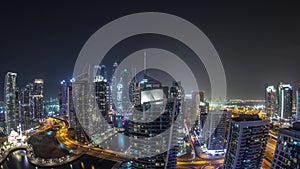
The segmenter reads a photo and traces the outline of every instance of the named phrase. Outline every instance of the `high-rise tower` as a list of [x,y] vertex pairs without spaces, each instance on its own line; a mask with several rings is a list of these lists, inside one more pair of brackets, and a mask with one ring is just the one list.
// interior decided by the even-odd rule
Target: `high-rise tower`
[[299,84],[296,89],[296,93],[295,97],[296,101],[296,114],[295,121],[300,122],[300,84]]
[[269,127],[269,120],[263,120],[259,119],[258,115],[246,115],[242,114],[240,117],[232,119],[230,123],[229,141],[225,159],[224,164],[224,169],[242,168],[253,169],[257,169],[261,167],[262,162],[264,155],[265,150],[267,143]]
[[290,126],[292,122],[292,106],[293,92],[292,87],[290,84],[286,84],[280,83],[278,87],[278,117],[280,120],[280,124],[284,126]]
[[270,85],[266,84],[265,87],[265,106],[266,118],[270,118],[275,116],[276,115],[278,110],[277,109],[277,101],[276,90],[274,86],[272,85]]
[[43,79],[35,79],[33,86],[33,116],[36,121],[42,121],[45,116],[44,113],[44,105],[43,101],[44,101],[43,91],[43,87],[44,83]]
[[[176,128],[170,127],[178,115],[181,107],[178,101],[180,92],[176,86],[170,90],[170,96],[168,91],[168,87],[162,87],[160,82],[146,75],[144,75],[142,80],[133,84],[133,101],[135,108],[132,113],[132,117],[130,117],[128,132],[130,137],[131,153],[137,156],[143,156],[140,158],[133,159],[133,168],[150,168],[154,169],[161,168],[176,168],[176,156],[178,152],[178,129],[176,125],[172,126]],[[165,132],[169,128],[171,133],[169,139],[164,139],[161,133]],[[167,149],[167,152],[162,151]]]
[[274,156],[272,162],[271,169],[283,168],[288,169],[296,169],[300,168],[300,162],[299,158],[300,154],[300,122],[295,122],[297,123],[294,123],[292,128],[283,128],[279,129],[278,138],[278,139]]
[[5,75],[4,94],[4,99],[6,107],[5,122],[6,120],[7,130],[7,131],[9,134],[12,129],[17,130],[17,123],[19,116],[17,109],[18,109],[17,104],[17,99],[16,101],[17,96],[16,95],[17,89],[16,84],[17,74],[12,72],[7,72],[6,77]]

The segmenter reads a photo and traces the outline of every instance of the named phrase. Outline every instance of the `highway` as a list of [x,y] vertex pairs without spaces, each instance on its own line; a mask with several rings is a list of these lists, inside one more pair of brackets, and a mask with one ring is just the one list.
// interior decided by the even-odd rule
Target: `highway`
[[[100,158],[117,162],[123,162],[132,160],[130,158],[125,156],[123,152],[117,152],[109,150],[89,146],[76,141],[68,137],[68,127],[66,123],[61,120],[55,119],[51,119],[53,120],[59,125],[59,129],[56,134],[56,138],[70,151],[71,151],[75,154],[86,154],[94,156]],[[208,166],[211,164],[219,166],[223,164],[224,160],[225,159],[206,159],[198,158],[198,157],[191,161],[178,161],[177,163],[177,167],[182,169],[189,168],[199,168],[203,167]],[[271,165],[271,162],[273,158],[273,154],[275,150],[276,146],[276,141],[277,133],[271,130],[270,131],[270,137],[268,140],[267,146],[266,147],[265,156],[263,160],[262,167],[264,169],[269,169]]]
[[57,132],[56,135],[57,140],[64,145],[64,146],[75,154],[82,154],[82,153],[94,156],[100,158],[109,160],[117,162],[123,162],[131,160],[129,158],[124,156],[123,153],[119,152],[114,152],[110,150],[106,150],[99,148],[93,147],[83,144],[80,143],[68,137],[68,127],[66,123],[61,120],[55,119],[51,119],[57,122],[59,124],[60,128]]

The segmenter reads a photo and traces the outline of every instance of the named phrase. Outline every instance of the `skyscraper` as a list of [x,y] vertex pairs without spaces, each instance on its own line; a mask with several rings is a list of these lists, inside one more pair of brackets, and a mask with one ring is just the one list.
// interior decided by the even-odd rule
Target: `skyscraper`
[[292,87],[290,84],[286,84],[280,83],[278,87],[278,107],[279,111],[278,112],[278,116],[280,120],[280,124],[284,126],[290,126],[292,122],[292,106],[293,94]]
[[224,163],[224,169],[232,169],[234,168],[239,169],[243,168],[252,169],[259,169],[261,166],[262,160],[264,156],[264,152],[267,144],[269,125],[269,120],[262,120],[256,115],[241,115],[237,118],[231,119],[230,126],[229,139],[228,146]]
[[296,101],[296,114],[295,121],[300,122],[300,84],[299,84],[296,89],[296,93],[295,97]]
[[67,117],[68,119],[70,135],[73,138],[79,141],[85,142],[87,139],[87,138],[80,124],[77,116],[75,110],[73,99],[73,90],[72,83],[75,82],[75,79],[73,78],[68,81],[62,80],[59,87],[59,100],[60,116]]
[[12,72],[7,72],[6,77],[5,75],[4,94],[4,99],[6,107],[5,122],[6,120],[7,130],[7,131],[9,134],[12,129],[17,130],[17,123],[19,116],[17,109],[18,109],[17,105],[17,101],[16,98],[17,98],[16,94],[17,90],[16,83],[17,74]]
[[[82,128],[83,128],[88,140],[95,145],[99,145],[110,136],[108,135],[104,135],[105,132],[107,134],[115,131],[111,130],[111,126],[107,124],[104,118],[99,111],[98,103],[96,93],[97,88],[103,84],[99,83],[100,85],[97,87],[94,82],[95,80],[98,81],[95,77],[90,70],[74,78],[75,79],[72,85],[72,89],[74,106],[76,113],[78,119]],[[106,91],[102,91],[97,95],[102,97],[103,92],[105,93]],[[103,99],[101,102],[102,103]]]
[[229,127],[231,116],[231,112],[223,111],[215,110],[217,111],[210,111],[208,114],[207,122],[209,127],[208,134],[209,137],[207,141],[207,149],[210,150],[222,150],[226,149],[227,139],[229,131]]
[[278,139],[274,156],[272,162],[271,169],[285,168],[286,169],[296,169],[300,168],[300,122],[295,122],[297,123],[294,123],[292,128],[283,128],[279,129],[278,138]]
[[32,84],[27,84],[21,91],[20,96],[21,118],[22,128],[26,130],[27,130],[32,127],[33,113],[32,111],[33,107],[32,108],[33,98],[32,96],[33,92],[33,84],[31,83]]
[[35,79],[33,86],[33,116],[36,121],[42,121],[45,116],[44,113],[44,105],[43,101],[44,101],[43,91],[43,87],[44,83],[43,79]]
[[277,101],[276,90],[274,86],[272,85],[270,85],[266,84],[265,87],[265,106],[266,118],[268,118],[275,117],[277,113]]
[[[109,101],[110,105],[110,108],[111,106],[113,110],[116,110],[117,105],[114,104],[117,102],[117,97],[118,85],[119,79],[116,78],[119,76],[119,72],[117,70],[118,64],[116,61],[113,65],[112,71],[112,75],[110,81],[110,96],[111,96]],[[120,112],[116,111],[116,115],[117,114]]]
[[[178,150],[178,140],[176,139],[178,135],[178,128],[170,129],[173,134],[171,135],[172,139],[168,140],[164,140],[162,133],[172,126],[172,118],[174,121],[180,110],[177,98],[179,91],[175,91],[176,87],[174,87],[170,93],[170,98],[168,98],[168,87],[161,87],[161,83],[147,75],[144,75],[142,80],[134,84],[133,98],[135,106],[133,110],[132,117],[130,117],[128,132],[130,137],[131,153],[137,156],[143,156],[143,157],[133,159],[133,168],[172,168],[176,168],[176,157]],[[163,152],[164,148],[169,150],[167,152]],[[167,149],[169,145],[171,149]]]
[[208,102],[205,102],[205,97],[204,99],[205,91],[200,91],[199,94],[200,101],[199,102],[200,117],[199,121],[200,119],[200,127],[203,128],[206,120],[207,119],[208,109],[209,111],[209,106]]
[[107,82],[104,78],[103,76],[99,75],[100,76],[95,76],[94,82],[95,86],[95,95],[97,103],[99,109],[100,115],[102,115],[105,119],[106,121],[108,118],[108,112],[107,95]]

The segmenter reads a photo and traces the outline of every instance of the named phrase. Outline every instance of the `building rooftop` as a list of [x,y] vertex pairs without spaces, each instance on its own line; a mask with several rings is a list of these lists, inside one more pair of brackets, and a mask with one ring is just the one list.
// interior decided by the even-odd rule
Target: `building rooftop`
[[234,118],[232,120],[240,122],[238,121],[259,121],[263,119],[260,119],[258,115],[250,115],[246,114],[242,114],[239,116],[240,117]]
[[295,130],[300,131],[300,122],[296,122],[294,123],[293,124],[293,128],[291,129]]
[[279,133],[287,135],[291,137],[297,138],[300,139],[300,122],[295,122],[294,124],[293,122],[293,127],[289,128],[283,128],[279,129]]

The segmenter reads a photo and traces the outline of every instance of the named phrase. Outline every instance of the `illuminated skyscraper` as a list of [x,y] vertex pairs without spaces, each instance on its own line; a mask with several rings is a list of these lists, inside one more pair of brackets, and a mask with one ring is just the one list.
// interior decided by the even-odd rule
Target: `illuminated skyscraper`
[[276,90],[274,86],[266,84],[265,87],[266,88],[265,91],[265,108],[266,116],[267,118],[274,117],[276,116],[277,112],[277,101]]
[[186,146],[184,138],[186,135],[186,133],[184,123],[184,115],[183,110],[185,99],[184,101],[185,96],[184,91],[180,82],[173,81],[173,83],[170,89],[170,96],[171,98],[175,98],[177,99],[178,113],[180,114],[177,118],[175,123],[177,131],[177,135],[178,149],[178,156],[185,154],[186,154]]
[[60,115],[60,116],[65,117],[63,116],[68,116],[69,111],[68,100],[70,92],[69,91],[69,86],[70,84],[64,80],[60,82],[59,89],[58,97],[59,99]]
[[105,119],[106,121],[108,118],[108,112],[107,95],[107,82],[104,78],[103,76],[99,75],[100,76],[95,76],[94,82],[95,86],[95,95],[97,103],[100,113],[99,115],[102,115]]
[[191,129],[191,128],[195,123],[196,119],[197,121],[196,114],[196,107],[192,99],[192,94],[186,94],[185,92],[185,99],[184,97],[183,107],[185,123],[187,126],[187,128]]
[[229,133],[229,127],[231,116],[231,112],[223,111],[210,111],[208,114],[207,122],[208,124],[208,135],[209,137],[207,141],[207,149],[210,150],[222,150],[226,149],[228,133]]
[[43,87],[44,83],[43,79],[35,79],[33,86],[33,116],[36,121],[42,121],[45,116],[44,113],[44,105],[43,101],[44,101],[43,91]]
[[257,169],[261,168],[261,166],[264,155],[265,150],[267,143],[269,128],[269,120],[262,120],[256,115],[241,115],[237,118],[231,119],[230,126],[229,139],[228,146],[224,163],[224,169],[240,169],[244,168],[251,169]]
[[293,128],[283,128],[279,129],[278,138],[278,139],[275,152],[273,158],[272,162],[271,169],[296,169],[300,168],[300,123],[298,122],[297,122],[293,124]]
[[[99,98],[101,103],[104,102],[100,98],[103,98],[102,94],[106,92],[101,90],[102,83],[97,83],[102,81],[96,78],[102,76],[91,76],[93,72],[88,71],[74,78],[76,80],[72,84],[72,93],[74,94],[73,98],[75,111],[76,111],[76,115],[79,121],[81,126],[84,130],[84,131],[90,142],[95,145],[99,145],[101,143],[109,137],[108,133],[114,132],[111,128],[107,123],[99,110],[103,108],[98,108],[98,104]],[[95,92],[97,88],[98,92]],[[100,97],[97,99],[98,95]],[[95,86],[95,82],[97,82]]]
[[32,84],[27,84],[21,91],[20,96],[21,118],[22,128],[24,128],[26,130],[30,129],[33,125],[33,111],[32,113],[33,106],[32,108],[33,98],[32,96],[33,92],[33,84],[31,83]]
[[[174,91],[178,89],[175,85],[170,92],[170,97],[168,94],[168,87],[162,87],[160,82],[148,76],[144,75],[143,80],[140,81],[134,84],[133,98],[135,106],[134,112],[133,112],[129,122],[129,132],[131,149],[129,151],[136,156],[144,156],[141,158],[137,158],[133,160],[133,168],[149,168],[153,169],[176,168],[176,158],[178,151],[178,128],[174,126],[173,130],[170,131],[172,139],[166,141],[161,134],[171,127],[172,119],[175,121],[176,117],[180,113],[181,107],[178,103],[178,95],[181,91]],[[168,149],[168,145],[170,147],[169,151],[163,152],[164,149]]]
[[278,116],[280,120],[280,123],[285,126],[286,125],[291,125],[292,121],[292,107],[293,93],[292,86],[289,84],[284,84],[280,83],[278,87],[278,107],[279,111],[278,112]]
[[17,104],[17,102],[16,97],[17,99],[16,92],[17,92],[16,83],[17,74],[12,72],[7,72],[6,77],[5,75],[4,94],[4,102],[5,100],[6,110],[5,119],[7,127],[7,131],[9,134],[12,129],[17,130],[17,123],[19,116],[17,109],[18,109]]
[[209,106],[208,102],[205,102],[205,98],[204,97],[205,93],[204,91],[200,91],[199,94],[199,99],[200,99],[198,104],[200,113],[199,123],[200,127],[199,125],[202,134],[201,135],[201,140],[205,143],[210,136],[210,132],[209,134],[210,126],[209,128],[208,123],[206,123],[209,110]]
[[[119,76],[117,69],[118,65],[118,64],[116,61],[113,65],[112,74],[110,81],[110,97],[111,95],[110,99],[109,104],[110,102],[110,108],[111,106],[113,110],[116,110],[116,108],[117,105],[114,104],[117,102],[117,95],[119,79],[116,78]],[[117,115],[119,112],[116,111]]]
[[73,78],[68,81],[62,80],[64,81],[61,81],[59,89],[59,102],[60,112],[60,116],[68,117],[69,128],[70,134],[71,132],[70,136],[75,139],[83,142],[87,140],[87,138],[80,124],[77,116],[75,110],[73,99],[72,94],[73,96],[73,90],[72,83],[75,82],[75,79]]
[[5,124],[5,103],[2,101],[0,101],[0,121],[1,127],[5,127],[4,122]]
[[[76,116],[79,120],[80,124],[85,130],[86,135],[88,135],[92,133],[93,125],[92,119],[91,106],[89,101],[91,96],[90,97],[89,92],[90,88],[88,83],[89,77],[89,73],[85,73],[76,78],[75,76],[75,80],[72,84],[72,90],[74,102],[74,107],[76,112]],[[73,126],[79,128],[74,128],[75,132],[76,130],[80,130],[79,126]],[[82,139],[86,136],[82,135]]]
[[296,91],[296,96],[295,94],[296,102],[296,114],[295,121],[300,122],[300,85],[298,85]]
[[16,87],[16,93],[15,91],[16,99],[15,97],[16,108],[15,112],[16,114],[16,118],[17,130],[19,133],[21,129],[22,131],[22,128],[20,128],[21,126],[20,127],[21,123],[21,117],[22,119],[20,109],[21,108],[20,105],[19,100],[20,102],[19,98],[20,100],[20,91],[18,87]]
[[72,83],[76,80],[73,78],[68,81],[63,80],[63,81],[60,82],[58,97],[59,98],[59,102],[60,116],[65,117],[69,117],[76,113],[75,112],[73,103],[72,92]]

